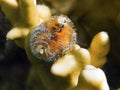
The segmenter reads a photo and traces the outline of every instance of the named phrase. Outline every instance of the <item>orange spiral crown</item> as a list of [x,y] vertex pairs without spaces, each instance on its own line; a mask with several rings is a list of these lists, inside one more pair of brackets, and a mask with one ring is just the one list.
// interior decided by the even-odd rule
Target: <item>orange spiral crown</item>
[[42,23],[37,27],[33,30],[32,35],[30,38],[30,47],[31,51],[35,57],[36,56],[38,59],[42,59],[46,61],[53,61],[64,55],[66,51],[70,50],[72,47],[76,42],[76,32],[75,32],[76,30],[71,20],[67,17],[63,15],[59,16],[55,16],[47,20]]

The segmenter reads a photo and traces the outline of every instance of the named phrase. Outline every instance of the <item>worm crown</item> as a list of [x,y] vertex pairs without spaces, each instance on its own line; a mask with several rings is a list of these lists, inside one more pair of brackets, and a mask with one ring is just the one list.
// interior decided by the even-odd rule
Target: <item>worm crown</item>
[[72,47],[76,42],[76,32],[75,32],[76,30],[72,22],[67,16],[61,15],[60,16],[56,16],[52,17],[49,19],[43,22],[32,31],[32,34],[30,38],[30,48],[33,55],[39,59],[42,59],[46,61],[54,61],[60,57],[65,54],[65,52],[71,49]]

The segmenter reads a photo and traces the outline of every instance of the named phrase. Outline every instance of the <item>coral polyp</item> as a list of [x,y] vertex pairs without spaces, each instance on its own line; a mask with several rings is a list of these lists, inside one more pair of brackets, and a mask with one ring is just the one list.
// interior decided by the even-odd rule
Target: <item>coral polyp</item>
[[47,20],[46,20],[43,22],[32,31],[32,34],[30,38],[30,47],[31,51],[35,57],[36,56],[38,59],[42,59],[46,61],[53,61],[64,55],[66,51],[70,50],[72,47],[76,42],[76,32],[75,32],[76,30],[71,20],[67,17],[63,15],[59,15],[61,16],[54,16]]

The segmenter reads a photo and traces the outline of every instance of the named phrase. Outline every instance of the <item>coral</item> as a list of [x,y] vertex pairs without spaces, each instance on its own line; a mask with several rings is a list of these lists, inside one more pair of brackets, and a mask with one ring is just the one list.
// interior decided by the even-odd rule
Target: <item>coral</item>
[[72,86],[76,86],[78,84],[78,80],[80,73],[84,68],[86,65],[90,64],[90,57],[89,53],[86,49],[82,48],[81,48],[77,45],[75,45],[72,51],[68,53],[64,56],[63,57],[58,59],[58,61],[57,61],[53,64],[51,68],[51,72],[55,75],[63,77],[67,77],[68,76],[70,77],[70,81],[72,85]]
[[1,8],[5,14],[6,16],[9,20],[13,26],[13,28],[8,32],[6,38],[7,36],[7,39],[15,40],[18,45],[19,46],[23,48],[24,46],[24,37],[26,37],[26,36],[29,32],[29,31],[35,27],[40,24],[41,20],[41,18],[39,18],[44,16],[37,12],[41,12],[40,11],[39,7],[40,9],[41,7],[45,9],[46,12],[43,14],[48,15],[44,17],[46,18],[51,16],[51,14],[49,8],[45,7],[45,5],[38,5],[40,6],[36,7],[36,1],[34,0],[18,0],[20,1],[14,0],[10,0],[12,1],[6,0],[1,0],[0,3]]
[[[45,90],[77,90],[81,89],[86,90],[109,90],[109,89],[106,78],[104,72],[100,69],[98,69],[93,66],[89,65],[90,64],[100,67],[104,65],[106,61],[106,56],[108,52],[110,47],[109,44],[109,38],[107,34],[108,33],[102,32],[98,33],[93,39],[91,43],[90,48],[88,49],[83,48],[76,44],[73,47],[71,51],[66,52],[64,56],[60,57],[57,61],[53,62],[46,62],[42,60],[40,60],[33,55],[30,49],[30,39],[32,32],[36,26],[37,26],[43,21],[51,17],[51,13],[48,7],[44,5],[41,5],[37,6],[35,0],[0,0],[0,5],[3,11],[13,26],[13,29],[9,31],[6,37],[9,39],[16,41],[16,44],[21,47],[24,48],[30,61],[32,65],[29,78],[28,81],[28,89],[32,87],[33,89],[34,90],[38,90],[37,86]],[[34,82],[32,82],[34,78],[38,78],[36,79],[37,85],[33,87],[34,83],[33,85]]]
[[110,48],[110,44],[109,37],[106,32],[101,32],[96,35],[95,36],[92,40],[92,41],[88,50],[89,50],[91,58],[91,64],[97,67],[101,67],[105,64],[107,59],[106,56],[108,53]]
[[76,90],[109,90],[109,87],[107,83],[106,77],[103,71],[99,68],[95,68],[94,66],[90,65],[86,65],[84,69],[81,73],[80,77],[79,78],[79,82],[75,89]]

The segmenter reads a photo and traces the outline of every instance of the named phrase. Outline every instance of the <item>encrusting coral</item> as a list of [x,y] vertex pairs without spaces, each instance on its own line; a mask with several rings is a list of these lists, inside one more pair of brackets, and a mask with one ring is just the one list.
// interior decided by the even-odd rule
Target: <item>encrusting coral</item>
[[[33,55],[30,49],[30,44],[29,46],[30,41],[31,31],[43,21],[51,17],[51,13],[49,8],[45,5],[41,5],[37,6],[36,1],[37,0],[0,0],[0,5],[3,11],[13,26],[13,29],[9,31],[7,35],[7,39],[15,40],[18,46],[24,48],[27,54],[29,60],[31,61],[32,65],[29,78],[28,81],[28,89],[32,87],[33,89],[34,90],[39,90],[44,88],[44,90],[109,90],[109,89],[106,78],[103,71],[100,69],[95,68],[93,65],[100,67],[104,65],[106,61],[106,56],[109,50],[109,38],[106,32],[101,32],[96,35],[93,39],[89,49],[82,48],[78,45],[76,44],[74,45],[72,50],[67,52],[64,56],[60,57],[57,61],[53,62],[47,62],[40,60]],[[37,85],[34,86],[33,82],[31,81],[36,78]]]

